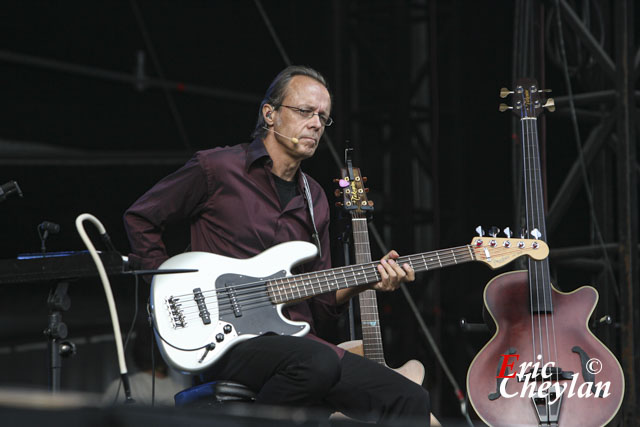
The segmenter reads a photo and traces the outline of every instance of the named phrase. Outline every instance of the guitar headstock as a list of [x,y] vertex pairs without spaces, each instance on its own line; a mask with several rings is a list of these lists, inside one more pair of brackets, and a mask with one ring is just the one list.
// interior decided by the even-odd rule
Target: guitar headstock
[[503,112],[509,109],[513,110],[514,114],[522,119],[527,118],[535,118],[540,114],[543,108],[547,108],[551,112],[555,111],[555,106],[553,98],[546,98],[544,94],[552,91],[549,89],[538,89],[537,80],[530,78],[517,79],[515,88],[513,91],[503,88],[500,91],[500,97],[505,98],[512,94],[512,105],[510,106],[504,103],[500,103],[499,111]]
[[478,236],[473,238],[470,244],[475,256],[476,260],[486,263],[493,269],[501,267],[521,256],[526,255],[536,260],[543,260],[549,255],[549,249],[546,243],[541,240],[518,238],[500,238],[492,236]]
[[342,197],[342,201],[336,203],[337,206],[342,207],[347,211],[367,213],[373,211],[374,202],[368,199],[367,195],[368,189],[364,185],[366,178],[361,176],[360,169],[355,167],[341,169],[342,177],[333,181],[338,182],[339,188],[335,190],[336,197]]

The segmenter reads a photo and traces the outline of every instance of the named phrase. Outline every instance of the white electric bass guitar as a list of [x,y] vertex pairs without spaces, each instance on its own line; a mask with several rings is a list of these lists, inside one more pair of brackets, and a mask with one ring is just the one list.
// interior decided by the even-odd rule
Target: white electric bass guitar
[[[236,259],[203,252],[184,253],[171,258],[161,265],[159,269],[196,269],[196,272],[156,275],[152,281],[151,294],[151,308],[155,331],[162,354],[169,365],[181,371],[193,373],[203,370],[215,363],[229,348],[242,341],[269,332],[285,335],[303,336],[310,330],[306,322],[292,321],[284,317],[281,310],[284,304],[341,289],[375,283],[381,279],[376,267],[379,261],[296,275],[290,273],[292,268],[315,257],[317,253],[316,246],[308,242],[292,241],[277,245],[249,259]],[[409,263],[417,273],[472,261],[481,261],[493,268],[498,268],[523,255],[539,260],[546,258],[549,251],[545,243],[537,240],[475,237],[469,245],[401,257],[397,260],[400,264]]]

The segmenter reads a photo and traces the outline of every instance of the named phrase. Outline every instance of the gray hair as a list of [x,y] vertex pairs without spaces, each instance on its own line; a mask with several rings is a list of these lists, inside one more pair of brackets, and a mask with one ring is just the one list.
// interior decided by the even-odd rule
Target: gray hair
[[321,73],[309,67],[305,66],[292,65],[281,71],[270,84],[260,105],[256,126],[252,134],[252,138],[259,138],[264,139],[267,133],[267,125],[262,112],[264,104],[271,104],[276,110],[281,104],[286,96],[289,83],[294,76],[301,75],[312,78],[322,84],[330,92],[326,81]]

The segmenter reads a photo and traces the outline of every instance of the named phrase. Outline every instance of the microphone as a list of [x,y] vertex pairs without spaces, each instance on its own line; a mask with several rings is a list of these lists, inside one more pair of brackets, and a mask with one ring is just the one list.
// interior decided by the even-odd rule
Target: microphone
[[23,196],[21,189],[16,181],[10,181],[6,183],[1,185],[0,186],[0,202],[4,201],[10,194],[17,193],[20,197],[24,197]]
[[274,133],[283,137],[291,140],[292,142],[292,143],[296,144],[300,141],[295,137],[290,137],[282,134],[266,126],[263,126],[264,129],[274,132]]
[[44,221],[38,226],[41,231],[47,232],[51,234],[56,234],[60,231],[60,227],[58,224],[47,221]]
[[56,234],[60,231],[60,227],[58,224],[47,221],[45,221],[38,225],[38,232],[40,236],[41,240],[41,252],[44,254],[46,251],[46,247],[45,242],[49,234]]

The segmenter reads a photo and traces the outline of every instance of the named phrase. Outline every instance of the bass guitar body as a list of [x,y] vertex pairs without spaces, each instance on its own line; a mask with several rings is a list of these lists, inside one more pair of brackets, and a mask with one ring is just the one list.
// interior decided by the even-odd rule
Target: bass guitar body
[[[586,286],[569,293],[561,293],[552,285],[548,259],[528,261],[528,270],[500,275],[487,284],[484,294],[485,307],[496,325],[496,334],[470,364],[467,377],[467,387],[470,400],[478,415],[488,424],[494,426],[537,426],[546,427],[601,426],[610,422],[619,410],[624,394],[624,376],[618,361],[608,348],[588,330],[588,322],[598,301],[598,293],[594,288]],[[513,94],[512,110],[520,119],[520,136],[522,143],[524,221],[523,232],[547,242],[545,202],[537,129],[537,117],[545,106],[554,105],[546,100],[535,79],[524,78],[516,81],[514,91],[501,90],[501,97]]]
[[[501,274],[488,283],[484,293],[485,306],[497,327],[493,337],[476,356],[470,365],[467,376],[467,387],[472,405],[482,420],[492,426],[602,426],[610,422],[620,407],[624,394],[624,376],[618,361],[608,348],[592,334],[588,327],[588,321],[598,301],[598,293],[593,287],[585,286],[570,293],[563,293],[551,286],[552,312],[532,315],[530,308],[530,288],[527,271]],[[546,371],[540,365],[537,372],[532,370],[539,361],[553,360]],[[532,363],[523,369],[522,364]],[[517,374],[515,378],[505,378],[513,375]]]

